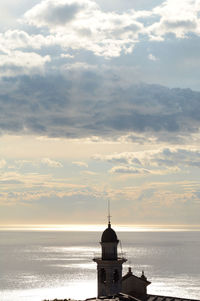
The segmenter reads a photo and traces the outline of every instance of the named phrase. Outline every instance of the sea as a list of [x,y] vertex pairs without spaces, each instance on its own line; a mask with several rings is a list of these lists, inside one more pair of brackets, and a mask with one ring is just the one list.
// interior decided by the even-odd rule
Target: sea
[[[34,230],[22,231],[24,230],[0,230],[0,301],[41,301],[46,299],[67,298],[81,300],[97,296],[96,264],[92,259],[100,254],[100,247],[101,231],[74,231]],[[128,260],[123,266],[123,274],[127,273],[128,267],[132,267],[132,271],[136,276],[141,276],[142,270],[151,283],[148,287],[148,293],[187,298],[200,299],[200,231],[133,231],[123,232],[117,233],[121,243],[119,245],[119,254],[125,256]]]

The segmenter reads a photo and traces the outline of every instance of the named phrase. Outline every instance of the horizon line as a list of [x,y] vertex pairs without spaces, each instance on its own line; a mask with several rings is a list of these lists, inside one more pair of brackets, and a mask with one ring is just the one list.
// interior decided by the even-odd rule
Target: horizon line
[[[39,224],[0,224],[0,231],[71,231],[90,232],[94,232],[103,231],[107,225],[103,224],[43,224],[37,223]],[[175,231],[179,232],[184,231],[200,231],[200,225],[176,224],[114,224],[115,230],[121,232],[160,232]]]

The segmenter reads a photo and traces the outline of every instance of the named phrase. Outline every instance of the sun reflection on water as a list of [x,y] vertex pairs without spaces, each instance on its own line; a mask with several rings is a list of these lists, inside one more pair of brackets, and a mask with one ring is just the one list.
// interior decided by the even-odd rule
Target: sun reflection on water
[[[98,243],[102,233],[86,232],[57,232],[46,230],[42,232],[38,231],[22,232],[11,231],[0,232],[1,236],[0,245],[0,263],[1,267],[0,276],[0,301],[41,301],[45,299],[52,300],[58,298],[63,299],[68,298],[82,300],[96,296],[96,265],[92,260],[94,253],[100,250],[100,246]],[[162,233],[158,231],[145,233],[146,231],[139,232],[135,231],[131,233],[119,233],[119,237],[123,243],[123,247],[127,254],[128,261],[124,266],[124,274],[127,272],[128,266],[132,266],[134,274],[140,276],[143,269],[145,274],[152,283],[149,287],[149,293],[156,294],[189,297],[196,299],[199,294],[199,254],[200,246],[199,233],[191,232],[180,232]],[[2,265],[4,260],[7,265]]]
[[90,297],[95,297],[96,295],[96,281],[80,281],[76,282],[69,282],[64,286],[59,286],[50,288],[50,287],[46,288],[46,287],[38,289],[14,290],[7,290],[6,292],[2,291],[0,293],[0,300],[3,301],[9,301],[13,300],[18,301],[41,301],[47,299],[52,300],[57,298],[58,299],[65,299],[65,298],[69,299],[83,300]]

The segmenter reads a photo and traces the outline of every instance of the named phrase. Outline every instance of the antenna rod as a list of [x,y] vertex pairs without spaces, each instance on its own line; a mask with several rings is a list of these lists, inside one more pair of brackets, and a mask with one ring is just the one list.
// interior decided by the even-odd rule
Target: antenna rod
[[108,200],[108,225],[112,224],[111,223],[111,219],[110,210],[110,200]]

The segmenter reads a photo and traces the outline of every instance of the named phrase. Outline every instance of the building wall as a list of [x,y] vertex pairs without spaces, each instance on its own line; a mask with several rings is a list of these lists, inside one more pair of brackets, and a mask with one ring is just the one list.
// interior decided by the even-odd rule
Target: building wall
[[145,299],[147,291],[146,284],[144,281],[137,277],[133,275],[127,278],[122,280],[122,293],[124,293],[133,296],[133,297]]

